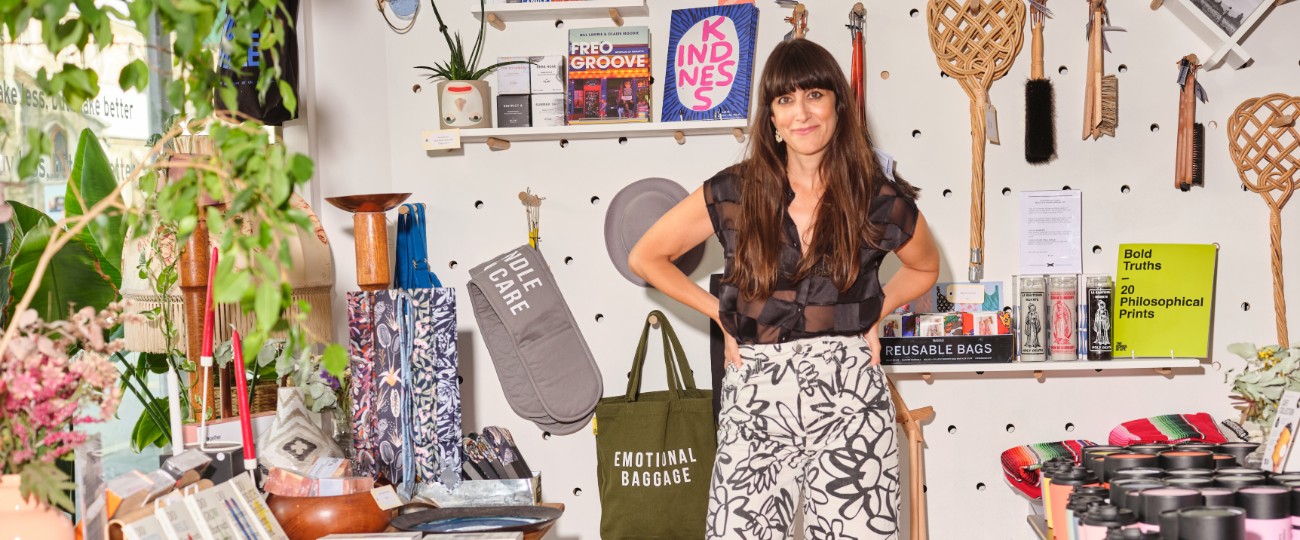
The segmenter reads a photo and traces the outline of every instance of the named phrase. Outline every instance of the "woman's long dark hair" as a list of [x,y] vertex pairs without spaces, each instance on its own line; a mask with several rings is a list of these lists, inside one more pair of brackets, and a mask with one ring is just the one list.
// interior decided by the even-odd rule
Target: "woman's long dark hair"
[[[787,183],[786,146],[775,139],[772,105],[777,98],[798,90],[825,89],[835,93],[837,125],[820,164],[825,189],[815,215],[812,243],[791,279],[797,282],[822,267],[841,291],[846,291],[854,284],[860,269],[860,251],[863,241],[876,246],[881,231],[869,219],[872,197],[881,182],[888,182],[876,159],[870,133],[858,115],[847,79],[829,50],[803,38],[780,43],[768,58],[761,79],[756,113],[752,121],[749,157],[732,168],[740,180],[741,201],[737,229],[736,261],[729,279],[747,299],[768,298],[774,291],[778,275],[778,261],[785,237],[781,228],[785,207],[785,191]],[[897,177],[895,181],[899,195],[914,198],[919,190]]]

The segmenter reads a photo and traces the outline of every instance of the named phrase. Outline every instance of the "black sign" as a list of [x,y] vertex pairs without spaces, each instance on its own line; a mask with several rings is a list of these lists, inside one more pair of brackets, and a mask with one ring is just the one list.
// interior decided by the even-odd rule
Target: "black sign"
[[985,336],[902,337],[898,338],[881,338],[881,344],[883,349],[882,364],[889,365],[943,364],[980,363],[995,363],[1012,362],[1014,355],[1014,344],[1012,335],[991,335]]

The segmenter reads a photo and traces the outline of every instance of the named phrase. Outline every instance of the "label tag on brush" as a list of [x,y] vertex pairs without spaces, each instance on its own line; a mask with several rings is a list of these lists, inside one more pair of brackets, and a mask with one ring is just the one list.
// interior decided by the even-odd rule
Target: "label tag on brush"
[[998,132],[997,113],[996,108],[990,103],[986,103],[985,108],[986,134],[986,139],[993,144],[1000,144]]

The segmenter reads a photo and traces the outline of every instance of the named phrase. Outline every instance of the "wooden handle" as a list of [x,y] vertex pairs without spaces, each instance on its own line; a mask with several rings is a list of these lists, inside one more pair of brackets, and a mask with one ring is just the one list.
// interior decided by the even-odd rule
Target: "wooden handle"
[[388,288],[391,278],[388,257],[388,248],[387,227],[384,212],[359,212],[354,214],[355,248],[358,287],[365,291],[376,291]]
[[1044,79],[1044,59],[1043,26],[1040,22],[1032,26],[1032,38],[1031,79]]
[[1193,171],[1192,162],[1194,155],[1194,141],[1193,133],[1195,118],[1196,99],[1195,95],[1196,73],[1197,67],[1193,59],[1189,58],[1190,66],[1186,81],[1180,92],[1178,128],[1177,137],[1175,177],[1175,188],[1180,189],[1193,184]]
[[[199,212],[200,218],[181,255],[178,269],[184,304],[187,353],[188,358],[197,365],[202,352],[203,333],[208,275],[210,263],[209,236],[204,212]],[[214,411],[215,394],[212,390],[215,381],[210,368],[200,368],[190,374],[190,386],[191,422],[198,422],[204,405],[203,373],[208,370],[208,390],[206,394],[206,408],[210,411]]]

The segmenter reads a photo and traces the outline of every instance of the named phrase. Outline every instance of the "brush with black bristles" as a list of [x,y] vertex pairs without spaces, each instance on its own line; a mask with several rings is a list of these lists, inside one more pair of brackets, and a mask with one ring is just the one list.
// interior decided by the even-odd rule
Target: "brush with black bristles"
[[1046,7],[1047,0],[1028,0],[1032,33],[1032,47],[1031,74],[1026,83],[1026,102],[1025,159],[1032,164],[1042,164],[1050,162],[1056,155],[1054,90],[1051,81],[1045,77],[1043,54],[1043,30],[1045,19],[1051,17],[1051,13]]
[[1197,80],[1197,72],[1200,67],[1197,56],[1191,53],[1180,60],[1177,82],[1180,86],[1179,115],[1176,148],[1175,187],[1183,191],[1189,191],[1192,186],[1203,186],[1204,178],[1204,125],[1195,122],[1197,100],[1206,101],[1206,94]]

